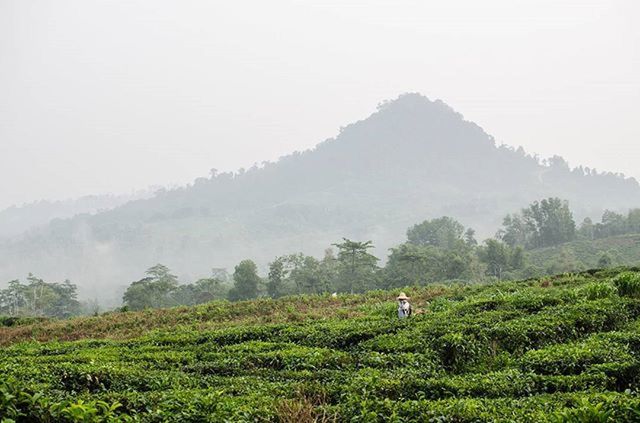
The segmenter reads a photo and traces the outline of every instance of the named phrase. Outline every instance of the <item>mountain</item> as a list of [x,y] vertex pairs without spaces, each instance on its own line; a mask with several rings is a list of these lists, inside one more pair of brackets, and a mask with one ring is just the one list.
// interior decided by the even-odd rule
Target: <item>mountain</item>
[[571,169],[562,158],[556,157],[543,163],[522,150],[496,144],[490,135],[439,100],[433,101],[419,94],[406,94],[393,101],[385,102],[368,118],[345,127],[335,138],[324,141],[311,150],[293,153],[275,162],[233,174],[226,173],[198,179],[190,186],[160,192],[151,198],[133,201],[111,210],[52,222],[45,227],[0,244],[0,282],[33,273],[50,280],[69,278],[80,286],[83,295],[102,296],[107,292],[113,293],[139,278],[147,267],[161,261],[186,281],[209,274],[212,267],[231,268],[243,258],[253,258],[262,268],[277,255],[301,251],[316,255],[344,236],[360,240],[374,240],[379,257],[384,257],[388,248],[403,240],[407,227],[426,218],[449,215],[476,229],[481,236],[493,235],[503,216],[541,198],[555,195],[569,200],[578,217],[599,216],[605,208],[620,210],[640,205],[640,186],[635,180],[611,173],[604,174],[580,168]]

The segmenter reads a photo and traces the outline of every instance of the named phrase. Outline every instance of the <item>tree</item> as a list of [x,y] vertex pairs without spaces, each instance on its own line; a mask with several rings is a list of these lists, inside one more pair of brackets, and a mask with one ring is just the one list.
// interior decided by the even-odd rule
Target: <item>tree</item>
[[475,232],[471,227],[465,230],[464,226],[452,218],[445,216],[431,220],[427,220],[413,226],[407,230],[407,242],[391,249],[388,262],[383,271],[384,279],[383,285],[388,288],[405,286],[410,284],[421,285],[436,281],[470,278],[478,264],[473,252],[477,245],[475,237]]
[[477,241],[475,237],[475,230],[471,228],[468,228],[465,232],[464,236],[464,240],[467,245],[471,247],[474,247],[478,245]]
[[337,270],[337,261],[331,249],[327,249],[322,260],[307,256],[301,253],[278,257],[269,265],[269,271],[267,285],[267,294],[273,298],[275,298],[285,295],[326,292],[335,286]]
[[157,306],[154,296],[155,296],[152,285],[153,279],[149,277],[145,277],[145,278],[132,282],[123,295],[123,302],[128,309],[133,310],[141,310],[145,308]]
[[510,257],[508,245],[495,239],[489,239],[485,241],[485,247],[479,251],[480,260],[487,265],[487,273],[500,279],[502,279],[504,273],[510,269]]
[[298,292],[306,294],[326,292],[328,289],[327,281],[323,279],[319,261],[313,257],[309,256],[302,256],[301,260],[291,272],[290,276],[297,288]]
[[363,292],[371,288],[375,287],[375,275],[378,259],[367,251],[373,248],[372,241],[358,242],[343,238],[343,242],[333,244],[338,250],[338,264],[339,284],[338,289],[342,291],[352,292]]
[[26,306],[26,298],[25,293],[26,287],[18,280],[13,280],[8,282],[8,287],[5,289],[0,291],[0,313],[9,315],[10,316],[16,316],[20,314],[22,310],[24,310]]
[[29,273],[27,280],[28,284],[25,290],[25,298],[30,315],[37,316],[46,316],[46,309],[50,302],[55,301],[56,294],[51,287],[41,279]]
[[230,301],[235,301],[256,298],[258,295],[258,290],[261,280],[257,273],[257,265],[251,260],[244,260],[235,267],[235,270],[233,276],[234,286],[229,292],[228,296]]
[[24,285],[18,280],[9,281],[8,288],[0,291],[0,313],[5,313],[11,316],[24,315],[54,317],[65,318],[80,314],[80,304],[77,299],[76,286],[66,279],[63,283],[48,283],[30,273],[27,279],[29,285]]
[[531,204],[528,208],[523,210],[523,214],[526,223],[533,233],[532,246],[536,248],[557,245],[575,239],[575,223],[567,201],[563,201],[558,198],[550,198]]
[[437,278],[439,259],[438,249],[431,246],[420,246],[409,243],[405,243],[389,250],[391,250],[385,270],[386,288],[401,287],[411,285],[423,285]]
[[524,269],[526,263],[524,250],[521,246],[517,246],[511,250],[510,255],[510,268],[514,270]]
[[523,269],[525,268],[525,259],[524,250],[519,246],[512,248],[507,244],[501,241],[494,239],[487,239],[483,247],[478,250],[478,254],[480,261],[486,264],[487,268],[487,274],[495,277],[499,279],[503,278],[507,272]]
[[50,284],[50,288],[55,294],[55,296],[45,309],[45,314],[48,316],[52,316],[62,318],[67,318],[79,314],[81,309],[80,303],[77,299],[77,287],[68,280],[66,280],[61,284],[56,283]]
[[627,218],[627,226],[628,232],[633,233],[640,233],[640,208],[636,208],[629,210]]
[[443,216],[443,217],[431,220],[427,220],[408,229],[407,234],[408,242],[416,245],[431,246],[447,249],[455,248],[458,243],[462,241],[463,234],[465,230],[464,226],[451,217]]
[[503,222],[503,228],[498,232],[497,237],[512,247],[520,245],[530,249],[556,245],[574,240],[576,236],[576,226],[567,201],[556,198],[547,198],[533,203],[518,214],[507,215]]
[[285,263],[285,257],[277,257],[273,262],[269,264],[269,269],[267,287],[267,294],[272,298],[277,298],[284,295],[284,279],[286,278]]
[[586,240],[595,240],[595,227],[593,223],[591,218],[586,217],[581,224],[579,228],[578,233],[579,237]]
[[178,280],[176,276],[172,274],[167,266],[160,264],[156,264],[158,265],[153,266],[146,271],[146,273],[157,285],[157,289],[161,291],[169,291],[174,288],[178,286]]
[[145,271],[145,277],[130,284],[123,296],[123,302],[130,310],[138,310],[146,308],[152,308],[167,307],[179,305],[194,305],[226,297],[228,275],[224,269],[212,269],[211,277],[201,278],[191,284],[179,284],[177,277],[170,272],[169,268],[159,263]]
[[174,292],[178,287],[178,281],[176,276],[170,273],[169,268],[161,264],[158,264],[146,270],[144,279],[134,282],[128,287],[123,296],[123,302],[132,310],[138,310],[150,307],[154,308],[174,306],[180,304],[179,300],[173,297]]
[[597,238],[601,238],[619,235],[627,232],[627,220],[624,215],[609,210],[605,210],[601,219],[601,223],[596,225]]
[[320,265],[319,272],[324,285],[328,288],[325,289],[333,291],[337,289],[338,279],[339,263],[332,248],[326,248],[322,260],[320,261]]
[[524,220],[520,214],[514,213],[506,216],[503,220],[503,228],[497,232],[496,238],[501,240],[511,247],[515,247],[516,245],[525,246],[529,244],[529,240],[531,237],[531,233]]
[[226,271],[222,272],[218,272],[217,269],[213,269],[211,277],[205,278],[200,278],[193,284],[195,292],[194,304],[199,304],[217,299],[226,298],[227,290],[227,281],[228,277]]
[[170,296],[177,304],[184,305],[193,305],[205,303],[217,299],[226,298],[226,288],[223,280],[217,277],[212,276],[205,278],[201,278],[190,284],[179,285],[170,292]]

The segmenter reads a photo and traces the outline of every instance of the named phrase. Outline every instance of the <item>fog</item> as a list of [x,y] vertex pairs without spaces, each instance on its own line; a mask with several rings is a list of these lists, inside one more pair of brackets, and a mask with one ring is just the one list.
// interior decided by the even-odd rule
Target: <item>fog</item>
[[2,0],[0,10],[0,208],[41,199],[61,199],[99,193],[125,193],[155,185],[181,185],[208,174],[210,169],[232,170],[306,148],[335,135],[340,127],[369,115],[382,100],[415,91],[443,100],[491,133],[499,143],[524,146],[526,150],[543,156],[562,155],[570,162],[640,177],[637,165],[640,154],[640,28],[637,24],[640,6],[636,1],[375,1],[99,1],[95,0],[43,1]]

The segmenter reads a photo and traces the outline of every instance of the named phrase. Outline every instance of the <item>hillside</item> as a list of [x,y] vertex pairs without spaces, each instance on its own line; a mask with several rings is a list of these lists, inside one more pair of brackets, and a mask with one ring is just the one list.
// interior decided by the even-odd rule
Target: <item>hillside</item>
[[0,239],[18,236],[28,231],[48,223],[55,219],[68,219],[80,214],[90,214],[103,211],[117,207],[134,200],[152,197],[151,191],[140,191],[129,195],[91,195],[73,199],[54,201],[40,201],[19,206],[12,206],[0,211]]
[[614,266],[627,266],[640,264],[640,234],[629,234],[593,240],[579,240],[552,247],[531,250],[527,251],[527,263],[542,269],[557,260],[565,260],[568,265],[572,265],[572,269],[583,269],[594,268],[598,266],[600,258],[605,254],[609,256]]
[[[526,281],[481,285],[433,286],[407,289],[418,312],[408,320],[397,320],[393,292],[377,292],[361,295],[299,297],[236,303],[216,302],[196,307],[107,314],[97,317],[36,323],[0,329],[0,374],[0,416],[29,421],[141,421],[145,422],[260,421],[302,422],[321,421],[454,421],[458,422],[499,421],[573,422],[582,421],[636,421],[640,412],[640,397],[636,390],[640,373],[640,268],[587,272]],[[34,337],[44,342],[26,341]]]
[[556,196],[569,200],[578,216],[599,216],[604,208],[618,210],[640,205],[640,187],[635,180],[581,169],[571,170],[561,158],[555,158],[545,165],[523,151],[495,145],[493,138],[477,125],[468,121],[440,100],[432,101],[418,94],[408,94],[383,104],[368,118],[345,127],[336,138],[321,143],[313,150],[292,154],[277,161],[234,174],[226,173],[199,179],[187,187],[163,192],[150,199],[135,201],[105,212],[56,221],[19,239],[0,243],[0,281],[9,281],[32,272],[47,280],[72,279],[84,297],[119,297],[124,287],[141,276],[145,269],[159,262],[168,266],[184,280],[189,281],[208,275],[212,267],[229,269],[244,258],[254,259],[262,268],[277,255],[298,252],[319,256],[328,246],[344,237],[375,242],[378,256],[384,257],[390,247],[402,240],[408,227],[427,218],[449,215],[476,229],[480,236],[492,236],[504,215],[541,198]]

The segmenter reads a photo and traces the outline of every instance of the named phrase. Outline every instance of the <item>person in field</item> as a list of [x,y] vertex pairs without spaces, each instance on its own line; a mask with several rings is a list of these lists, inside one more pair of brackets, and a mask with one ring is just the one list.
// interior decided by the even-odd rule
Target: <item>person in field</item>
[[397,298],[398,302],[398,317],[402,319],[411,316],[412,312],[412,307],[408,301],[410,298],[406,296],[405,292],[401,292]]

